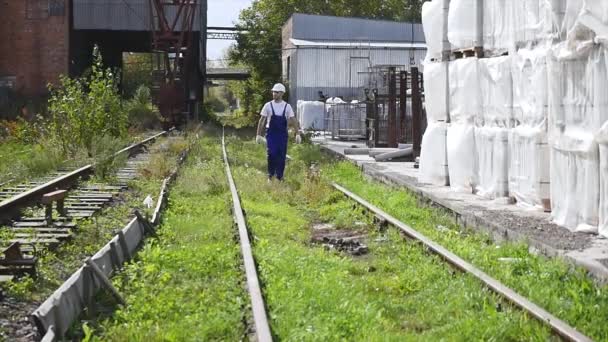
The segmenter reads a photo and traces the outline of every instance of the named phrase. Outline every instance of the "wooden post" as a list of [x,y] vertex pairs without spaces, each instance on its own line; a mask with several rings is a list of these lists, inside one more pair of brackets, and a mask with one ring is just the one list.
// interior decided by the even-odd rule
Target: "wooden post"
[[407,119],[407,71],[400,71],[400,89],[399,93],[400,111],[400,129],[398,139],[400,142],[407,143],[408,141],[407,126],[408,128]]
[[396,103],[397,99],[396,94],[396,67],[390,67],[388,72],[389,82],[388,107],[388,123],[387,128],[388,132],[388,147],[395,148],[398,146],[397,141],[397,112]]
[[413,146],[414,155],[414,159],[420,156],[422,135],[421,129],[422,113],[421,94],[420,92],[418,67],[412,67],[411,70],[412,102],[411,104],[412,108]]

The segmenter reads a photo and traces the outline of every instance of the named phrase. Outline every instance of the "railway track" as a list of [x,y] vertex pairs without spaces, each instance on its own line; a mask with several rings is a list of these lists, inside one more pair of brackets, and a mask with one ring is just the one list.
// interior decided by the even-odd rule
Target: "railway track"
[[[136,178],[139,167],[149,159],[149,153],[144,153],[144,146],[169,132],[164,131],[140,142],[129,146],[115,153],[115,156],[126,154],[130,156],[125,166],[118,170],[113,181],[109,184],[101,184],[79,181],[88,177],[95,167],[93,164],[74,170],[56,173],[47,178],[6,189],[2,192],[5,196],[0,205],[0,217],[6,224],[8,238],[1,242],[4,246],[0,251],[4,256],[0,260],[0,282],[11,280],[14,275],[28,274],[35,275],[38,255],[41,249],[50,250],[71,239],[78,230],[78,220],[91,218],[109,204],[123,191],[127,189],[128,182]],[[41,203],[45,209],[35,209],[26,214],[20,213],[24,208]]]
[[224,133],[222,133],[222,150],[226,173],[231,193],[233,205],[233,213],[235,222],[238,228],[241,249],[246,276],[247,288],[250,298],[254,324],[256,340],[260,342],[265,342],[272,341],[272,336],[269,324],[259,279],[249,237],[249,232],[247,228],[246,223],[238,193],[231,171],[227,154],[225,143]]
[[[590,338],[518,293],[451,252],[447,249],[431,240],[411,227],[388,214],[379,208],[374,206],[363,198],[334,182],[333,187],[380,220],[394,227],[407,236],[421,244],[433,253],[438,255],[451,266],[474,277],[486,287],[517,308],[528,314],[551,329],[554,334],[567,341],[592,341]],[[264,300],[253,257],[250,240],[237,189],[232,176],[226,150],[224,135],[222,135],[222,148],[224,161],[233,201],[233,212],[238,228],[242,254],[246,273],[248,291],[250,296],[257,341],[271,341],[272,337],[265,308]]]
[[[72,188],[81,178],[85,178],[91,174],[95,168],[95,164],[89,164],[80,168],[66,172],[58,172],[49,179],[44,178],[30,183],[25,183],[13,188],[5,188],[6,191],[0,190],[0,195],[3,194],[0,198],[0,223],[6,222],[19,215],[20,209],[41,203],[43,195],[58,189]],[[115,153],[114,156],[125,154],[129,156],[136,154],[145,145],[159,137],[167,134],[170,130],[161,132],[139,142],[126,147]]]

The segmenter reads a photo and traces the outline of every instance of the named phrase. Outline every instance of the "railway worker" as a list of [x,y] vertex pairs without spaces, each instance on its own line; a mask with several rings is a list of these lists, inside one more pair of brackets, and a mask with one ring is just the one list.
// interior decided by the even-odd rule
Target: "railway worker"
[[261,117],[258,124],[257,129],[256,143],[260,144],[264,142],[262,131],[266,127],[267,160],[269,181],[275,176],[279,181],[283,179],[287,153],[288,131],[288,122],[295,128],[295,140],[297,144],[301,144],[301,139],[299,126],[292,108],[287,102],[282,100],[286,90],[283,84],[278,83],[273,86],[272,91],[273,100],[265,104],[260,113]]

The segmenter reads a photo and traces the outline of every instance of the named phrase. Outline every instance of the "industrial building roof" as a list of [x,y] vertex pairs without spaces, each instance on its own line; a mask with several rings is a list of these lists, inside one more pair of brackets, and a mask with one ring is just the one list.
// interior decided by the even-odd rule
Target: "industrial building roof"
[[311,41],[291,38],[290,41],[294,46],[301,47],[317,47],[340,48],[351,48],[355,47],[364,48],[385,48],[404,49],[402,48],[411,49],[426,49],[427,47],[425,43],[409,42],[385,42],[375,41],[371,42],[367,41],[329,41],[325,40],[321,41]]
[[307,41],[350,41],[373,42],[416,43],[425,43],[424,32],[421,24],[417,23],[399,22],[358,18],[325,16],[304,14],[297,13],[292,16],[292,33],[290,38]]

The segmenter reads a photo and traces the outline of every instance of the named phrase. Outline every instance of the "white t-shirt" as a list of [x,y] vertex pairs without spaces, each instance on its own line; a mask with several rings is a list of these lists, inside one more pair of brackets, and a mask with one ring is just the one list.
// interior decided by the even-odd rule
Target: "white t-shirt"
[[[287,108],[285,108],[286,102],[282,101],[278,102],[272,101],[265,104],[260,113],[261,116],[266,117],[270,117],[272,114],[271,102],[276,116],[282,116],[284,109],[285,111],[285,117],[288,119],[296,116],[291,106],[287,102]],[[270,123],[271,117],[266,123],[266,128],[268,128]]]

